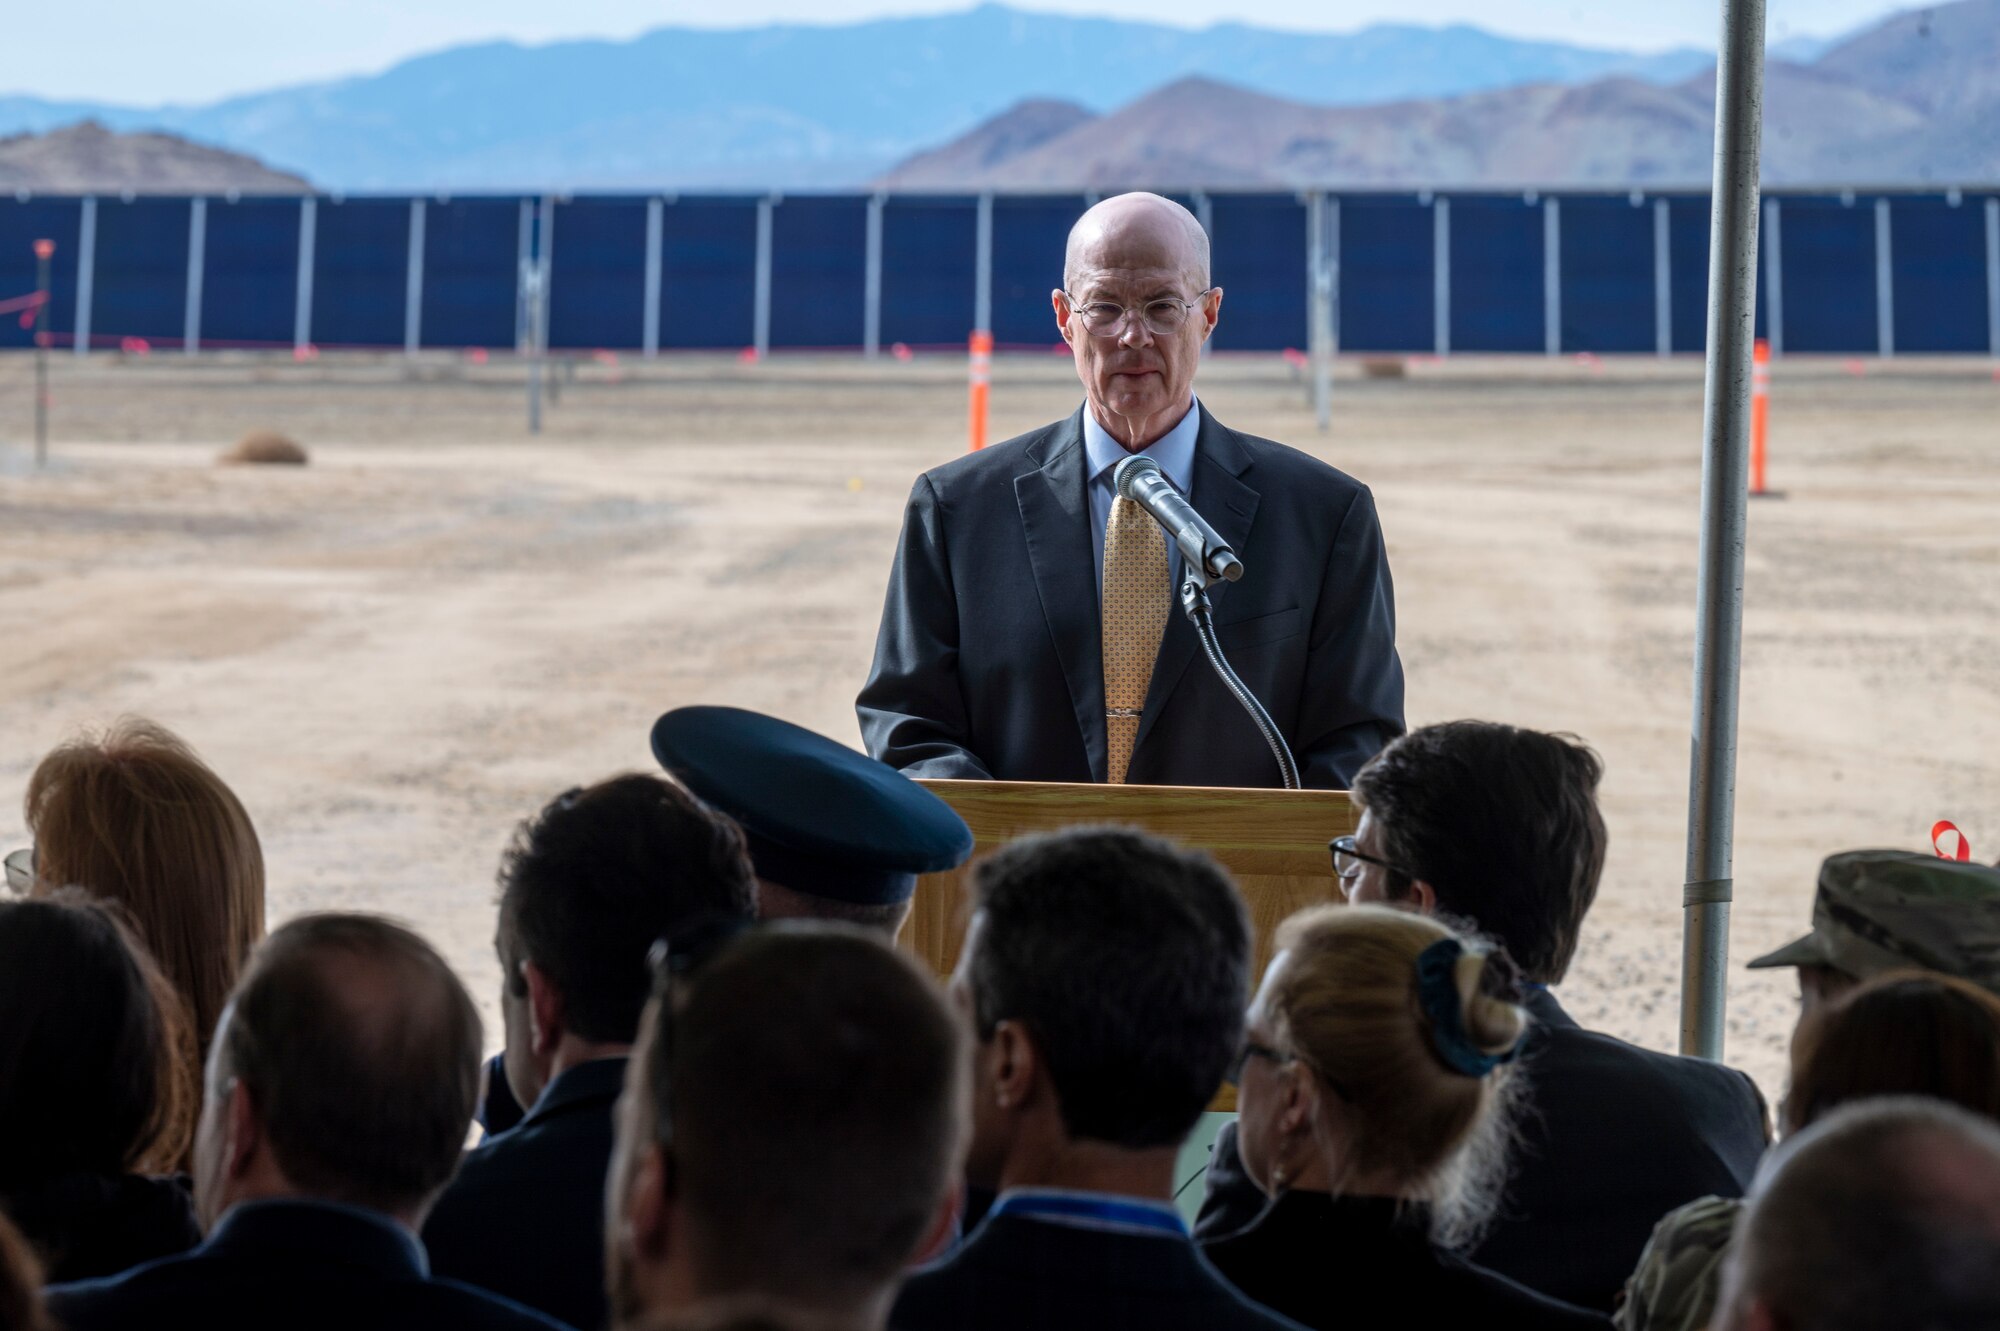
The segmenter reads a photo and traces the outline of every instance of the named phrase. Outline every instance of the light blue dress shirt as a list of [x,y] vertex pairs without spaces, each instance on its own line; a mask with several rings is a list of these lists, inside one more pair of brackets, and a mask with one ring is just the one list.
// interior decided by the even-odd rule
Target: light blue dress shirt
[[[1092,518],[1096,575],[1102,599],[1105,534],[1115,494],[1113,475],[1116,466],[1131,454],[1100,425],[1087,403],[1083,411],[1083,432],[1086,455],[1086,488]],[[1200,416],[1198,399],[1192,398],[1187,413],[1168,433],[1138,453],[1153,458],[1176,487],[1186,496],[1190,491]],[[1177,599],[1182,560],[1177,546],[1169,540],[1170,584]]]

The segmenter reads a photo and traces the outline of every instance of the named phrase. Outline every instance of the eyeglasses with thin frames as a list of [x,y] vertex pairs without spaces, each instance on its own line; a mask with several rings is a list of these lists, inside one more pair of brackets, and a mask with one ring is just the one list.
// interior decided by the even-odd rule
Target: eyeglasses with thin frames
[[1412,880],[1420,876],[1403,866],[1359,850],[1354,836],[1350,834],[1334,838],[1328,844],[1333,870],[1344,894],[1351,895],[1354,882],[1359,878],[1364,864],[1372,864]]
[[1082,302],[1065,288],[1061,293],[1088,332],[1095,336],[1110,337],[1122,334],[1130,318],[1136,315],[1151,334],[1159,338],[1176,335],[1185,324],[1190,313],[1217,288],[1211,287],[1198,292],[1192,300],[1169,297],[1156,299],[1136,308],[1109,301]]

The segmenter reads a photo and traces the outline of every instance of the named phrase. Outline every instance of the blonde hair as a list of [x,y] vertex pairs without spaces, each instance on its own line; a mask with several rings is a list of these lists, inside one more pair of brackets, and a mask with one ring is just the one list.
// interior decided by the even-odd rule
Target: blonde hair
[[[1267,1011],[1274,1037],[1342,1103],[1349,1132],[1333,1191],[1341,1191],[1343,1179],[1386,1173],[1409,1195],[1430,1204],[1432,1239],[1448,1247],[1471,1246],[1490,1220],[1504,1185],[1510,1143],[1514,1078],[1502,1061],[1511,1058],[1527,1030],[1528,1016],[1509,993],[1516,975],[1509,961],[1477,937],[1420,914],[1380,906],[1317,906],[1284,920],[1274,944],[1289,957],[1267,994]],[[1442,1024],[1427,1015],[1419,976],[1420,959],[1439,942],[1458,945],[1430,956],[1450,963]],[[1457,1031],[1441,1030],[1455,1013]]]
[[184,999],[202,1057],[248,953],[264,932],[264,866],[259,840],[244,807],[227,785],[179,737],[151,720],[126,716],[101,734],[83,734],[45,755],[30,779],[24,803],[26,820],[34,838],[38,892],[73,884],[123,907],[169,980]]

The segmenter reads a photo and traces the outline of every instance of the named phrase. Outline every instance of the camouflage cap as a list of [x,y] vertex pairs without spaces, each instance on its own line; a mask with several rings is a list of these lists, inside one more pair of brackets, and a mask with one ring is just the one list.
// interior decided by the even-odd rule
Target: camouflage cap
[[1884,971],[1914,967],[1953,975],[2000,993],[2000,868],[1942,859],[1930,854],[1888,850],[1860,850],[1830,856],[1820,867],[1811,934],[1748,963],[1751,968],[1825,966],[1862,981]]

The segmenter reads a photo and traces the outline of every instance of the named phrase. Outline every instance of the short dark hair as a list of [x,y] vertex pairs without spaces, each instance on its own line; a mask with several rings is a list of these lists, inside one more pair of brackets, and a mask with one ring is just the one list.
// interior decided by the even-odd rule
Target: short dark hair
[[1739,1307],[1754,1299],[1766,1305],[1781,1324],[1823,1331],[1880,1331],[1908,1327],[1993,1327],[2000,1320],[2000,1128],[1958,1107],[1923,1098],[1884,1097],[1845,1105],[1785,1142],[1761,1172],[1736,1235],[1724,1280],[1725,1299]]
[[1439,910],[1465,918],[1504,946],[1529,980],[1547,985],[1561,981],[1571,963],[1584,919],[1594,901],[1605,858],[1607,833],[1595,796],[1604,769],[1598,756],[1574,736],[1540,732],[1497,723],[1463,720],[1422,727],[1394,741],[1356,775],[1351,796],[1381,830],[1381,855],[1408,873],[1391,873],[1393,890],[1406,890],[1412,874],[1435,889]]
[[1187,1135],[1219,1087],[1240,1041],[1250,978],[1250,933],[1244,904],[1229,878],[1211,858],[1134,829],[1074,828],[1016,840],[980,862],[973,873],[973,904],[984,920],[968,971],[976,1033],[986,1041],[1003,1019],[1023,1023],[1046,1064],[1068,1135],[1137,1150],[1177,1143]]
[[530,961],[548,975],[563,998],[565,1027],[580,1038],[596,1042],[631,1043],[650,988],[645,958],[652,943],[698,919],[719,915],[747,919],[752,915],[754,880],[741,833],[734,823],[680,786],[656,775],[622,775],[560,796],[519,826],[501,864],[497,948],[511,993],[525,992],[519,962]]
[[959,1167],[969,1110],[969,1061],[963,1023],[934,979],[884,939],[850,925],[786,920],[759,928],[726,945],[687,982],[671,1018],[671,1040],[659,1039],[659,1017],[641,1048],[654,1131],[668,1123],[675,1187],[701,1230],[696,1245],[705,1281],[719,1292],[794,1296],[804,1303],[868,1297],[894,1279],[912,1259]]
[[76,1173],[115,1175],[147,1168],[164,1173],[180,1167],[197,1103],[193,1030],[178,996],[116,907],[71,887],[38,899],[0,901],[0,1191]]
[[1782,1109],[1787,1132],[1796,1132],[1843,1103],[1887,1095],[1922,1095],[1958,1105],[1991,1120],[2000,1121],[2000,997],[1956,976],[1904,970],[1878,975],[1805,1021],[1793,1046],[1791,1083]]
[[290,1182],[308,1195],[392,1212],[426,1204],[454,1171],[476,1106],[482,1048],[481,1022],[462,984],[432,947],[408,929],[377,916],[332,913],[304,916],[277,930],[256,950],[227,1012],[212,1070],[211,1096],[232,1076],[248,1091],[277,1163]]

